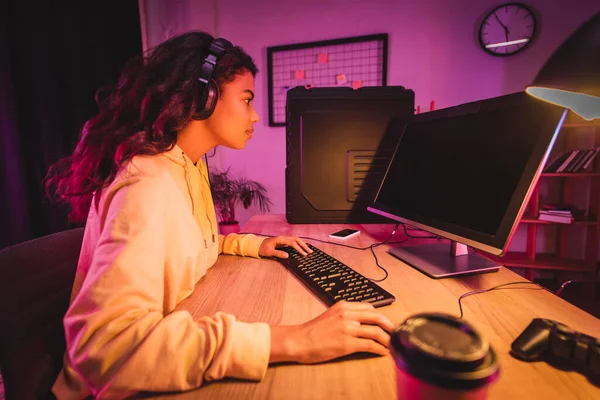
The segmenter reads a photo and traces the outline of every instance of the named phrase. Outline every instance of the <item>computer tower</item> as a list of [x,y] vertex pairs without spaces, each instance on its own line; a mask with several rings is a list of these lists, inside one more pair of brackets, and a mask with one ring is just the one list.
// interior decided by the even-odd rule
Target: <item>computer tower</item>
[[286,117],[286,216],[289,223],[376,223],[391,221],[366,210],[373,199],[401,134],[403,124],[414,115],[414,92],[401,86],[386,86],[381,87],[364,87],[356,90],[347,87],[315,88],[296,87],[287,91]]

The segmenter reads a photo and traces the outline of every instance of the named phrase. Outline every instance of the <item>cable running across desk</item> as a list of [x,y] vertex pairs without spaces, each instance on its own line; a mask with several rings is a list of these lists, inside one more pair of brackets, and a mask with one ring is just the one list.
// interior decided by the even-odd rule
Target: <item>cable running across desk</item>
[[[388,271],[383,266],[379,264],[379,260],[373,248],[386,244],[402,244],[412,239],[418,238],[419,239],[440,239],[441,237],[437,235],[424,236],[412,235],[407,231],[407,225],[403,223],[397,223],[388,238],[381,242],[377,242],[365,247],[360,247],[324,240],[314,238],[305,236],[301,236],[298,238],[344,247],[356,250],[370,250],[375,260],[376,266],[384,271],[384,277],[380,279],[366,278],[373,282],[382,282],[389,276]],[[408,238],[400,241],[390,242],[388,241],[394,236],[399,225],[403,225],[404,233]],[[256,235],[268,237],[275,237],[271,235],[259,233],[245,232]],[[423,231],[419,228],[411,228],[413,229]]]
[[[327,257],[347,269],[352,273],[356,274],[355,282],[360,278],[369,279],[364,281],[360,281],[360,285],[365,284],[365,290],[370,282],[380,282],[384,280],[388,277],[388,273],[386,269],[379,264],[378,259],[373,249],[384,244],[400,244],[415,238],[427,239],[432,238],[440,239],[441,237],[437,235],[427,236],[416,236],[412,235],[407,232],[407,226],[403,223],[404,233],[408,238],[398,242],[388,242],[394,235],[397,229],[400,224],[396,224],[394,229],[387,239],[382,242],[377,242],[365,247],[360,247],[308,237],[300,236],[303,239],[336,245],[357,250],[364,250],[369,249],[375,259],[376,265],[385,272],[384,278],[378,280],[365,277],[321,250],[309,244],[309,245],[318,255]],[[542,286],[533,282],[521,282],[511,282],[502,284],[486,289],[472,291],[462,294],[458,299],[458,303],[461,319],[464,315],[461,299],[474,295],[502,289],[511,289],[546,290],[554,294],[553,292]],[[356,299],[352,296],[344,295],[346,296],[339,295],[331,296],[330,290],[322,290],[330,287],[327,285],[321,289],[318,284],[314,287],[309,287],[310,290],[323,300],[330,305],[339,300],[346,300],[351,301]],[[380,290],[385,294],[378,297],[371,297],[368,301],[373,302],[379,300],[376,306],[387,305],[395,300],[394,296],[390,294],[374,283],[372,283],[376,289]],[[306,284],[310,286],[314,286],[314,284],[304,276],[292,267],[290,270]],[[506,287],[517,284],[534,285],[538,287]],[[297,251],[289,246],[286,246],[291,258]],[[268,237],[274,237],[271,235],[253,233],[257,235]],[[304,257],[298,254],[295,254],[299,260]],[[413,229],[421,230],[418,227]],[[474,249],[477,254],[479,252]],[[361,296],[358,300],[362,300]]]
[[[552,293],[551,291],[536,283],[532,282],[524,282],[511,282],[498,285],[491,288],[473,291],[465,293],[458,298],[458,303],[460,311],[460,315],[459,318],[463,318],[464,313],[463,312],[461,301],[463,298],[478,294],[489,292],[494,290],[507,289],[514,289],[537,290],[546,290]],[[516,285],[519,284],[534,285],[538,287],[525,287],[521,288],[515,287],[507,287],[505,286]]]

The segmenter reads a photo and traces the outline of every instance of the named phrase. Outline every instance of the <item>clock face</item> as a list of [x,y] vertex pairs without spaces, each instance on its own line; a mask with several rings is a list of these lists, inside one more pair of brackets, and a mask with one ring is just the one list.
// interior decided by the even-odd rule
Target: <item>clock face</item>
[[525,5],[521,3],[507,3],[494,8],[484,19],[479,30],[479,40],[480,44],[485,51],[496,56],[508,56],[516,53],[522,50],[528,46],[536,33],[536,21],[534,13]]

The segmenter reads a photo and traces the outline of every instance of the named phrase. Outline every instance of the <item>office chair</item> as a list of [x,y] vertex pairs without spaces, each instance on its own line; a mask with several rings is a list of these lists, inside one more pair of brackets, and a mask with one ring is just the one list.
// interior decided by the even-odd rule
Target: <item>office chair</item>
[[65,343],[64,330],[62,321],[68,307],[83,237],[83,228],[77,228],[42,237],[9,247],[0,251],[0,370],[3,377],[6,400],[17,399],[39,399],[52,398],[50,390],[62,366]]

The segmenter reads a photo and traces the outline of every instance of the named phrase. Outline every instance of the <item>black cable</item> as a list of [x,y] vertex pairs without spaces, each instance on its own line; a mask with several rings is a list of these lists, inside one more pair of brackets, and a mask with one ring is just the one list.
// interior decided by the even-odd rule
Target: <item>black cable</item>
[[[358,247],[336,242],[332,242],[327,240],[323,240],[305,236],[298,236],[298,238],[303,239],[314,241],[322,243],[325,243],[357,250],[366,250],[372,247],[377,247],[384,244],[397,244],[405,242],[406,240],[399,242],[388,242],[395,233],[397,228],[400,224],[396,224],[395,228],[387,239],[382,242],[376,242],[368,246],[364,247]],[[240,232],[237,234],[250,234],[267,237],[271,237],[282,236],[280,235],[271,235],[262,233],[246,232]]]
[[[412,235],[407,232],[407,224],[401,223],[397,223],[391,235],[383,242],[375,244],[372,244],[369,248],[375,260],[377,267],[383,270],[385,274],[384,278],[379,279],[367,278],[373,282],[381,282],[388,278],[388,271],[384,267],[380,265],[377,257],[374,251],[374,247],[377,247],[384,244],[399,244],[404,243],[409,240],[418,238],[423,239],[441,239],[441,237],[437,235],[430,235],[426,236]],[[395,233],[399,225],[402,224],[405,235],[408,238],[398,242],[388,242]],[[420,230],[422,229],[413,227],[416,230]]]
[[[458,302],[460,313],[460,318],[464,316],[461,301],[464,298],[473,295],[501,289],[520,289],[539,290],[543,289],[548,291],[552,293],[551,291],[544,287],[536,283],[532,282],[519,282],[511,282],[498,285],[488,289],[480,290],[473,291],[465,293],[458,298]],[[520,284],[533,285],[538,286],[534,288],[530,287],[522,288],[506,288],[504,286],[515,285]]]
[[204,156],[205,160],[205,164],[207,169],[207,181],[212,191],[212,186],[210,178],[210,171],[209,169],[208,158],[206,154]]
[[[384,271],[385,274],[383,278],[380,279],[366,278],[373,282],[381,282],[386,279],[389,275],[387,270],[381,265],[380,265],[377,257],[373,249],[380,246],[384,244],[399,244],[404,243],[409,240],[413,238],[418,238],[421,236],[417,236],[409,237],[401,241],[395,242],[388,242],[395,234],[398,227],[401,223],[397,223],[394,228],[391,234],[382,242],[376,242],[366,247],[358,247],[345,244],[303,236],[299,236],[300,239],[303,239],[320,242],[353,249],[358,250],[365,250],[369,249],[374,257],[375,261],[377,267]],[[240,234],[248,234],[248,233],[260,236],[270,237],[274,237],[276,236],[261,233],[245,232],[240,232]]]
[[555,293],[556,295],[560,297],[560,295],[562,292],[566,287],[567,286],[573,283],[595,283],[598,281],[594,280],[578,280],[574,279],[572,280],[568,280],[562,283]]
[[[465,293],[458,298],[458,302],[460,313],[460,318],[462,318],[464,314],[463,312],[461,300],[466,297],[468,297],[477,294],[484,293],[495,290],[506,289],[517,289],[540,290],[542,289],[554,293],[546,288],[536,283],[532,282],[511,282],[507,283],[501,284],[488,289],[478,290]],[[513,288],[506,288],[506,286],[515,285],[517,284],[534,285],[538,287]],[[473,251],[483,257],[477,249],[470,247]],[[500,258],[500,262],[504,268],[506,266]]]
[[[379,264],[378,259],[374,251],[374,247],[376,247],[382,244],[383,244],[383,242],[381,243],[376,245],[372,245],[369,247],[372,254],[375,260],[376,266],[384,271],[385,275],[383,278],[380,279],[366,278],[373,282],[381,282],[388,278],[388,272],[384,267]],[[390,242],[387,244],[401,244],[411,239],[407,238],[402,241],[398,242]]]
[[[380,279],[366,278],[373,282],[380,282],[386,279],[389,275],[387,270],[379,264],[378,259],[373,249],[384,244],[401,244],[414,238],[434,238],[441,239],[441,237],[437,235],[433,236],[413,236],[407,234],[408,238],[397,242],[388,242],[394,235],[397,229],[400,224],[396,224],[395,228],[387,239],[382,242],[376,242],[366,247],[358,247],[330,241],[301,236],[298,238],[330,244],[358,250],[364,250],[369,249],[374,257],[377,267],[383,270],[386,275]],[[524,282],[511,282],[502,284],[486,289],[473,291],[462,294],[458,299],[458,304],[460,312],[459,318],[463,318],[464,314],[461,303],[462,299],[473,295],[503,289],[515,289],[538,290],[546,290],[551,293],[555,294],[546,288],[534,282]],[[508,288],[505,286],[516,285],[518,284],[533,285],[538,287],[512,288]],[[242,234],[250,233],[255,235],[269,237],[274,237],[276,236],[265,234],[260,234],[249,232],[239,233]],[[406,235],[406,225],[402,223]],[[477,253],[479,253],[476,249],[472,249]],[[502,265],[506,267],[502,261],[501,260]]]
[[402,223],[405,235],[409,238],[413,238],[430,239],[442,239],[442,237],[438,235],[418,236],[417,234],[416,236],[409,233],[408,234],[408,229],[424,231],[422,229],[410,226],[410,228],[408,228],[406,224]]

